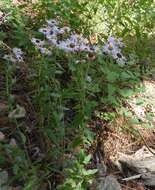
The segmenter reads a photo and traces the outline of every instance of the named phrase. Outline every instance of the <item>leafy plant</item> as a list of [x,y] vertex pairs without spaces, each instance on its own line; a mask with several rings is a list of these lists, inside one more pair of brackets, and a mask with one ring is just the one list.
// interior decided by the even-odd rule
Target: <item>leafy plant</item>
[[[24,190],[39,188],[43,185],[48,184],[48,189],[56,189],[58,184],[62,182],[58,189],[86,189],[96,171],[95,169],[87,169],[87,165],[91,162],[91,156],[86,154],[84,149],[81,149],[79,153],[75,155],[71,152],[72,158],[65,170],[62,169],[66,163],[65,156],[70,151],[76,147],[89,147],[94,139],[95,135],[88,126],[94,115],[95,110],[99,113],[97,117],[108,122],[112,121],[117,115],[115,110],[123,106],[124,101],[128,98],[141,90],[140,85],[141,79],[147,70],[146,65],[142,65],[147,62],[147,57],[150,62],[154,60],[153,47],[153,27],[154,13],[153,0],[144,1],[144,0],[131,1],[119,0],[80,0],[76,1],[68,0],[40,0],[35,3],[23,2],[17,2],[13,5],[11,0],[1,0],[0,5],[2,12],[8,14],[0,23],[0,55],[1,63],[0,78],[1,100],[5,102],[7,108],[5,114],[2,113],[3,119],[7,124],[2,127],[3,132],[6,133],[7,139],[0,144],[1,159],[0,164],[9,171],[10,176],[13,175],[10,182],[11,185],[20,183]],[[39,32],[38,30],[47,27],[47,20],[52,19],[58,20],[60,24],[52,27],[60,31],[63,27],[69,28],[65,35],[59,34],[57,37],[58,43],[56,47],[51,42],[47,41],[46,36]],[[78,48],[73,52],[64,51],[66,47],[62,48],[63,43],[70,39],[70,34],[87,41],[84,47],[89,51],[79,51]],[[39,46],[34,46],[34,38],[39,39],[39,42],[45,42],[44,47]],[[9,117],[10,113],[21,112],[22,109],[22,118],[14,117]],[[118,56],[123,56],[123,64],[118,64]],[[132,112],[124,111],[123,114],[128,117],[132,116]],[[119,37],[123,38],[125,47],[121,49],[118,45],[123,43]],[[10,145],[11,138],[15,139],[15,146]],[[117,50],[118,55],[110,53],[112,49]],[[147,114],[148,120],[152,121],[152,114]],[[65,175],[64,184],[60,178]],[[69,50],[76,44],[70,44]],[[114,112],[109,112],[108,107]],[[138,100],[137,104],[143,103]],[[153,127],[149,125],[144,127]],[[102,50],[107,47],[106,51]]]
[[90,182],[91,182],[93,175],[98,171],[95,169],[87,169],[85,168],[88,163],[89,165],[89,163],[91,159],[91,155],[86,155],[83,149],[81,149],[79,153],[75,155],[75,158],[72,163],[68,163],[72,165],[71,166],[69,169],[66,169],[66,172],[65,172],[67,176],[63,185],[60,185],[58,188],[58,190],[73,190],[71,189],[78,190],[84,190],[88,188]]

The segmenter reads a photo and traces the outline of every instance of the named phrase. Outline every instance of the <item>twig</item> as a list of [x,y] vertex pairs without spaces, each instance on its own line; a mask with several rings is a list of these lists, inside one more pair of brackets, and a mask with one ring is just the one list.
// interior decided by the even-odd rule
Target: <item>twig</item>
[[147,148],[150,152],[151,153],[154,155],[155,155],[155,152],[150,148],[145,139],[142,135],[138,129],[135,130],[139,133],[139,134]]
[[128,181],[140,178],[142,175],[143,174],[140,174],[132,176],[122,179],[122,181]]

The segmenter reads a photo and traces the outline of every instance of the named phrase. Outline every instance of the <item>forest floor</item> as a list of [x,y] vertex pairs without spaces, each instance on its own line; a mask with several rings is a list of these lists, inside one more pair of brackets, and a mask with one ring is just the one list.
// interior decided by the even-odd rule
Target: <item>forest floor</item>
[[[155,150],[155,131],[154,127],[155,121],[155,82],[152,80],[144,80],[142,84],[144,87],[144,91],[130,98],[127,102],[124,108],[127,111],[125,115],[121,114],[117,116],[115,120],[111,123],[107,125],[106,124],[102,126],[102,131],[100,134],[100,142],[101,150],[104,154],[104,161],[108,168],[110,176],[111,175],[117,176],[121,175],[117,170],[115,166],[116,161],[119,159],[121,153],[131,155],[144,146],[148,149],[152,149]],[[138,190],[144,190],[151,189],[145,186],[142,180],[136,181],[138,180],[132,180],[121,184],[123,190],[127,190],[131,189]]]
[[[103,160],[108,169],[108,175],[113,175],[119,179],[123,177],[119,170],[116,168],[115,163],[119,157],[120,153],[127,154],[131,155],[139,149],[145,146],[149,147],[155,150],[155,131],[154,127],[155,121],[155,82],[150,80],[144,80],[142,85],[144,85],[144,91],[132,97],[128,100],[124,106],[125,112],[117,114],[117,117],[111,122],[105,122],[102,120],[92,121],[90,125],[92,129],[99,125],[99,131],[96,131],[96,144],[99,144],[99,149],[103,154]],[[4,133],[0,132],[0,141],[4,141],[13,144],[21,145],[17,138],[13,131],[16,130],[16,123],[11,122],[10,118],[13,117],[21,118],[22,126],[23,122],[27,130],[30,130],[29,140],[27,148],[31,157],[35,156],[35,149],[38,145],[38,139],[36,131],[32,130],[32,126],[36,119],[35,112],[27,91],[27,80],[28,76],[25,69],[21,69],[18,73],[20,79],[18,84],[14,89],[14,96],[16,96],[16,103],[21,106],[19,109],[19,111],[16,116],[16,112],[12,112],[8,118],[7,113],[8,104],[6,100],[2,97],[0,104],[0,114],[1,112],[0,123],[1,129],[3,129]],[[132,180],[128,182],[123,182],[119,181],[123,190],[135,189],[136,190],[150,190],[144,186],[143,181]],[[1,89],[3,85],[3,77],[1,74]],[[90,151],[91,152],[95,151],[93,146]],[[12,188],[14,190],[17,188]]]

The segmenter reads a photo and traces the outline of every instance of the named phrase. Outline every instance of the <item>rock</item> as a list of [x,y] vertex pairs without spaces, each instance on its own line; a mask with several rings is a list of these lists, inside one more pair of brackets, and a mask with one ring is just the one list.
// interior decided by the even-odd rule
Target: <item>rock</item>
[[11,137],[9,144],[12,146],[17,146],[17,144],[16,139],[12,138]]
[[6,171],[1,171],[0,174],[0,190],[10,190],[10,188],[7,184],[8,180],[8,172]]
[[115,177],[111,176],[107,176],[104,180],[103,179],[99,185],[99,190],[121,190],[121,186],[120,185],[116,179]]
[[155,174],[147,173],[145,175],[144,173],[141,177],[144,182],[144,184],[151,187],[155,187]]
[[[147,147],[143,146],[143,147],[133,154],[132,155],[120,154],[120,158],[118,160],[117,165],[121,172],[128,177],[122,180],[130,180],[141,178],[144,184],[148,186],[155,187],[155,156],[153,153],[155,150],[149,148],[150,150],[148,150],[148,148]],[[132,172],[132,177],[131,175]],[[120,167],[119,165],[120,163]],[[151,152],[150,151],[151,150]]]
[[6,114],[8,110],[8,106],[6,102],[2,103],[0,103],[0,115],[5,115]]
[[97,175],[99,178],[102,177],[106,176],[107,168],[103,161],[101,163],[97,163],[97,171],[98,169]]
[[[118,159],[118,163],[120,163],[122,169],[121,170],[123,173],[129,171],[129,170],[135,172],[135,174],[141,174],[149,172],[155,173],[155,155],[154,155],[147,149],[148,148],[144,146],[135,153],[131,155],[121,154],[120,153],[120,158]],[[154,150],[150,148],[152,152],[155,152],[155,150]]]
[[0,132],[0,142],[5,140],[5,136],[4,133]]

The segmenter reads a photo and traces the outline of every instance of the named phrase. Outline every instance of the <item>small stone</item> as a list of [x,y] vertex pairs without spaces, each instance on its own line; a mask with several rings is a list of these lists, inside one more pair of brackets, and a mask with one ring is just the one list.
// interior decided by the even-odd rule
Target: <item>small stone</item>
[[0,142],[5,140],[5,136],[1,131],[0,134]]
[[144,182],[144,184],[151,187],[155,187],[155,174],[151,173],[146,173],[141,176],[141,177]]
[[11,137],[10,142],[9,144],[13,146],[16,146],[17,144],[16,140],[13,138],[12,139]]
[[6,171],[1,171],[0,174],[0,190],[10,190],[10,188],[7,184],[8,180],[8,172]]
[[103,177],[106,176],[107,168],[103,161],[102,162],[97,164],[97,168],[98,170],[97,174],[99,177]]
[[8,106],[6,102],[4,103],[0,103],[0,115],[2,115],[6,113],[8,109]]

